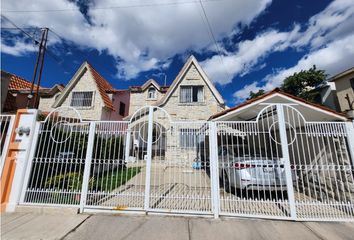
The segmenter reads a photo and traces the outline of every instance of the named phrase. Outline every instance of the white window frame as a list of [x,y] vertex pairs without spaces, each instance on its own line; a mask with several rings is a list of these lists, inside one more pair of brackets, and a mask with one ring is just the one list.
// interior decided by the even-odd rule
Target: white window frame
[[[203,103],[205,102],[204,85],[184,85],[180,86],[180,88],[179,93],[180,91],[179,103],[184,104],[198,104]],[[202,89],[202,99],[203,100],[199,101],[194,102],[193,99],[193,87],[201,87]],[[192,88],[191,94],[190,98],[191,97],[190,101],[186,102],[183,102],[182,99],[182,88],[186,88],[188,87]]]
[[[92,107],[94,102],[95,96],[95,91],[73,91],[71,94],[70,106],[78,109],[87,109]],[[72,105],[74,100],[74,93],[86,93],[88,92],[92,92],[92,97],[91,102],[89,106],[76,106]]]
[[[152,87],[150,87],[149,89],[148,87],[147,95],[147,99],[152,100],[158,99],[157,98],[157,92],[156,88]],[[154,91],[153,95],[155,96],[151,97],[150,96],[150,90],[153,90]]]

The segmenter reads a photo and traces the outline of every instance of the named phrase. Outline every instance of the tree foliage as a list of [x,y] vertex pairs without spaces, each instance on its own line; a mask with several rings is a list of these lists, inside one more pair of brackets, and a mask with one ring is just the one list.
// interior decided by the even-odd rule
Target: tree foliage
[[297,72],[290,76],[284,79],[284,81],[280,88],[285,92],[312,102],[316,102],[319,96],[319,92],[313,90],[318,86],[325,81],[327,75],[324,70],[318,70],[315,65],[308,70],[304,70]]
[[[315,65],[313,67],[307,70],[303,70],[299,72],[296,72],[292,75],[285,78],[280,88],[283,91],[290,94],[304,99],[311,102],[319,102],[319,92],[314,89],[326,80],[327,75],[324,70],[318,70]],[[249,97],[246,99],[249,100],[262,95],[266,92],[262,88],[256,92],[251,91]]]
[[250,91],[249,97],[246,99],[249,100],[255,98],[264,94],[266,92],[262,89],[259,89],[261,90],[257,90],[259,91],[257,92]]

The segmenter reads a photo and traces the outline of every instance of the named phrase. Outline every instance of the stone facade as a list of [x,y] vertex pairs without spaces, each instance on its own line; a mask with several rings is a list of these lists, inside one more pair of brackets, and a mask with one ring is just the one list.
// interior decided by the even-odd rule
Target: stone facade
[[[347,99],[347,94],[349,97],[349,101],[354,102],[354,92],[353,86],[352,86],[350,81],[353,81],[354,77],[354,68],[351,72],[334,80],[336,88],[338,101],[339,101],[340,109],[343,113],[344,112],[351,110]],[[354,104],[353,102],[352,107],[353,108],[354,108]]]
[[[223,103],[219,103],[217,99],[196,67],[193,62],[188,68],[186,72],[182,78],[166,100],[161,104],[165,97],[166,93],[156,89],[157,96],[156,99],[148,99],[148,89],[155,86],[152,85],[141,91],[131,91],[130,98],[129,115],[133,114],[140,108],[146,106],[159,106],[168,112],[173,121],[186,120],[207,120],[212,115],[220,111],[224,110],[225,107]],[[181,103],[180,100],[180,86],[203,86],[203,102]]]
[[50,112],[54,109],[53,107],[55,100],[60,94],[60,92],[59,92],[54,95],[50,97],[41,97],[40,100],[38,107],[38,109],[42,111],[43,112]]
[[[130,94],[130,98],[129,115],[131,115],[135,113],[139,108],[146,106],[154,105],[165,96],[165,92],[163,92],[158,89],[153,85],[150,85],[150,86],[143,90],[139,91],[131,91]],[[154,99],[149,99],[148,96],[148,89],[152,87],[156,89],[156,98]]]
[[[157,98],[153,100],[148,100],[148,92],[149,86],[140,92],[131,92],[130,101],[130,117],[134,114],[136,110],[142,107],[152,105],[161,108],[154,112],[154,123],[159,125],[162,128],[163,136],[160,141],[153,144],[153,149],[156,149],[153,159],[160,160],[184,164],[190,168],[198,156],[198,150],[196,144],[189,146],[182,146],[181,139],[182,131],[187,131],[190,137],[194,139],[195,132],[200,131],[203,125],[203,121],[207,120],[214,114],[225,109],[223,100],[218,99],[217,94],[208,84],[209,79],[204,79],[202,71],[195,61],[191,61],[184,66],[182,75],[179,75],[166,94],[157,90]],[[203,96],[202,101],[198,102],[183,103],[180,99],[181,90],[181,86],[203,86]],[[147,121],[147,116],[142,117],[137,121]],[[134,141],[140,142],[139,137],[134,135]],[[170,118],[166,117],[165,110]]]
[[[220,111],[224,110],[224,105],[219,103],[209,87],[207,85],[201,74],[197,69],[193,63],[188,69],[186,73],[182,78],[182,79],[175,89],[174,89],[166,103],[160,106],[166,110],[170,115],[173,120],[207,120],[212,115]],[[189,103],[180,103],[180,86],[203,86],[203,102]]]
[[[81,75],[79,80],[77,81],[75,85],[65,98],[65,99],[60,106],[60,107],[65,106],[70,106],[73,92],[82,91],[93,91],[93,101],[91,106],[89,107],[76,108],[80,114],[82,119],[89,120],[101,120],[102,118],[103,113],[104,103],[99,93],[95,82],[92,76],[88,70],[86,69],[82,75]],[[74,115],[72,116],[67,116],[70,117],[77,117]],[[67,113],[70,114],[74,114],[72,113]]]

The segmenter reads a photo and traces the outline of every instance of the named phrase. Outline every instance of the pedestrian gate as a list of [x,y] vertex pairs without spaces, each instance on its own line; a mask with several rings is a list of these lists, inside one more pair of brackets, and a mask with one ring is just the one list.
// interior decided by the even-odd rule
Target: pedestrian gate
[[31,152],[21,199],[21,204],[65,206],[78,206],[82,210],[135,210],[177,213],[243,216],[301,220],[354,220],[353,148],[352,123],[338,122],[308,122],[293,106],[281,104],[272,104],[264,107],[254,121],[227,121],[223,122],[197,121],[173,121],[164,109],[156,107],[145,107],[140,109],[127,121],[84,121],[74,108],[59,108],[50,113],[43,122],[37,122],[35,144]]

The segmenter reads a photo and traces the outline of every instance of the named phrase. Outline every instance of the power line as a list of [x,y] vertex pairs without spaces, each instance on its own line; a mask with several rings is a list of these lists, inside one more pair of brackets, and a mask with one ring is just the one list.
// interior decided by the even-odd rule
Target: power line
[[199,0],[200,5],[206,21],[208,30],[209,30],[209,33],[215,45],[217,51],[220,58],[221,64],[224,66],[226,74],[229,79],[231,79],[231,76],[227,70],[227,68],[225,66],[223,59],[223,55],[221,50],[219,46],[215,36],[212,30],[212,28],[209,20],[202,2],[202,0]]
[[[1,30],[7,30],[5,31],[16,30],[20,30],[18,28],[14,27],[10,28],[12,27],[1,27]],[[30,29],[28,30],[33,29],[39,29],[36,27],[26,27],[21,29]]]
[[[89,7],[90,10],[110,10],[117,9],[134,8],[151,7],[168,6],[181,5],[198,3],[201,0],[192,0],[194,1],[173,2],[163,2],[157,3],[143,4],[127,5],[117,6],[97,7]],[[68,8],[64,9],[54,9],[34,10],[23,10],[7,9],[3,9],[2,12],[17,13],[30,13],[51,12],[61,12],[76,11],[79,9],[77,8]],[[218,2],[225,1],[227,0],[203,0],[203,2]]]
[[[67,71],[73,74],[73,70],[72,69],[68,69],[66,65],[65,67],[63,63],[66,61],[64,61],[57,56],[47,47],[45,47],[48,55],[49,56],[55,61],[58,63],[59,67],[60,67],[65,71]],[[3,15],[0,16],[2,17],[10,23],[17,29],[30,38],[34,41],[37,46],[39,44],[39,40],[38,40],[33,36],[27,32],[22,28],[19,27],[12,21],[7,17]]]
[[2,19],[3,18],[10,23],[17,29],[21,31],[21,32],[35,41],[35,44],[39,44],[39,41],[35,39],[34,38],[33,36],[28,33],[23,29],[19,27],[12,21],[8,18],[2,14],[1,15]]

